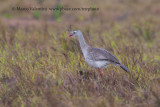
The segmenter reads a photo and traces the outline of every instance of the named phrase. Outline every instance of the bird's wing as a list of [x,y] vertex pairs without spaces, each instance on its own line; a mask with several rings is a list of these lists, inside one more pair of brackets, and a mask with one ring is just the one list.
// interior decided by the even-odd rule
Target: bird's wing
[[89,47],[87,51],[88,53],[88,57],[87,58],[94,61],[106,61],[116,64],[120,64],[119,60],[113,55],[109,52],[106,50],[100,48],[90,47]]

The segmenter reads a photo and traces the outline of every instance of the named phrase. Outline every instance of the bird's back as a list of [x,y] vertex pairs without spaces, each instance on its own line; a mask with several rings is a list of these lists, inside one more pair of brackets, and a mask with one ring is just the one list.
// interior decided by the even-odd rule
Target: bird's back
[[112,64],[116,64],[114,65],[120,64],[119,60],[113,55],[109,52],[108,51],[101,48],[92,47],[88,47],[87,51],[88,55],[87,53],[87,58],[94,61],[106,61],[111,63]]

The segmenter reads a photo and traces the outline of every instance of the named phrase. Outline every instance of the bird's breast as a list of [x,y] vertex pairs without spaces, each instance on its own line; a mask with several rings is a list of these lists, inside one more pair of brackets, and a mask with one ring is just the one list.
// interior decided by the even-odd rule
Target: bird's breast
[[98,68],[103,68],[108,66],[106,65],[110,64],[106,62],[108,61],[95,61],[88,59],[86,59],[86,61],[91,67]]

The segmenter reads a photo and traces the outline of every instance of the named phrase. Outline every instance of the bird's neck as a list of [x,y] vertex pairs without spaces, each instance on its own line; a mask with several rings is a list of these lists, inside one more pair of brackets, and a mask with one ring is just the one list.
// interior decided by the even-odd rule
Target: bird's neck
[[82,34],[78,36],[78,41],[79,39],[80,46],[82,50],[83,53],[88,47],[87,43],[86,43],[84,38]]

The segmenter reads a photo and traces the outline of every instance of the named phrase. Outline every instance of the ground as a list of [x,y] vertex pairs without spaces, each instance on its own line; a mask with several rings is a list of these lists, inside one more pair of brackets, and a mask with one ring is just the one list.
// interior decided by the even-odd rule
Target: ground
[[[122,106],[129,107],[160,107],[160,25],[160,0],[147,0],[143,1],[139,0],[104,0],[100,2],[95,0],[70,1],[56,0],[58,1],[46,0],[48,1],[40,0],[31,1],[33,0],[7,0],[3,1],[0,1],[0,78],[0,105],[6,107],[10,106],[45,107],[57,106],[58,107],[106,107],[118,107]],[[123,71],[120,67],[110,66],[106,69],[103,70],[104,78],[99,75],[98,71],[90,67],[85,61],[78,42],[76,38],[69,38],[68,35],[70,30],[77,30],[77,29],[82,31],[87,42],[90,46],[103,48],[109,51],[119,59],[131,72],[130,74]],[[45,11],[22,11],[16,10],[16,6],[27,7],[33,7],[60,8],[64,7],[75,8],[98,8],[100,9],[95,11],[73,10],[53,11],[49,10]],[[14,6],[15,10],[12,9]]]

